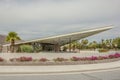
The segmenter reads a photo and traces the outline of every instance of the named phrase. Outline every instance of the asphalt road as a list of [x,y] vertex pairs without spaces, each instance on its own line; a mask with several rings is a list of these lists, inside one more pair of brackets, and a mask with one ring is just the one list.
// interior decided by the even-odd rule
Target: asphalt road
[[81,72],[75,73],[69,73],[65,74],[67,73],[63,74],[65,73],[59,74],[0,74],[0,80],[120,80],[120,69],[116,69],[118,70],[103,71],[97,72],[91,72],[85,73]]

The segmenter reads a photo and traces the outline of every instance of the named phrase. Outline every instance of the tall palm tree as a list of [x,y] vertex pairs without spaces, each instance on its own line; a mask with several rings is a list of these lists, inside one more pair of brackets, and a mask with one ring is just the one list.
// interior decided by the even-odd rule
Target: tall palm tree
[[89,43],[87,39],[83,40],[85,39],[81,40],[82,48],[85,49],[87,48],[87,44]]
[[15,32],[9,32],[6,38],[6,41],[11,43],[10,46],[10,52],[14,53],[12,52],[14,52],[14,47],[16,39],[17,40],[21,40],[17,33]]
[[94,51],[97,47],[97,42],[95,41],[93,41],[93,45]]

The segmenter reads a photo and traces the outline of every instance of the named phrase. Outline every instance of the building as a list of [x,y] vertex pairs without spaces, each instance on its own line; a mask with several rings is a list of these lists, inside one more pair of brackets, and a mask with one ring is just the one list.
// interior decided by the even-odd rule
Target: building
[[[60,51],[60,47],[63,45],[70,43],[74,41],[76,41],[87,37],[90,36],[97,34],[101,32],[106,31],[113,28],[111,27],[113,26],[106,26],[104,27],[93,29],[86,30],[78,32],[71,33],[62,35],[55,36],[44,38],[37,39],[28,41],[20,42],[15,43],[15,47],[16,49],[14,50],[17,50],[20,45],[27,44],[34,46],[32,47],[41,46],[43,50],[44,51],[52,51],[59,52]],[[5,44],[7,45],[3,45],[3,52],[8,52],[10,49],[10,44]],[[69,51],[71,51],[71,45],[69,45]]]
[[2,50],[2,45],[6,43],[5,42],[6,36],[4,35],[0,35],[0,53]]

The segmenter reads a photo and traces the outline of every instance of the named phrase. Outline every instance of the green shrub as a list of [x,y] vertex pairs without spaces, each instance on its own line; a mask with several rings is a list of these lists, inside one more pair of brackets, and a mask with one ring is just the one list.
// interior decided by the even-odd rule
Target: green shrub
[[34,46],[34,52],[38,52],[42,51],[42,47],[40,46]]
[[59,58],[52,59],[56,62],[60,62],[67,61],[69,60],[61,57],[57,57]]
[[97,51],[102,52],[108,52],[110,50],[106,49],[100,49]]
[[30,45],[21,45],[20,47],[20,51],[23,52],[32,53],[33,51],[33,47]]

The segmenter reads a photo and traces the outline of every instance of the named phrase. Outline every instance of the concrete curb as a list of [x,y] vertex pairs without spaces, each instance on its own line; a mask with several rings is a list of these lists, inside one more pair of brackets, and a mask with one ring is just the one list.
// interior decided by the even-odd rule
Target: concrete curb
[[82,72],[93,71],[104,70],[113,69],[120,68],[120,61],[116,61],[116,62],[105,63],[93,64],[76,65],[63,65],[59,66],[61,65],[51,66],[0,66],[0,74],[44,74],[48,73],[46,74],[50,73],[48,74],[53,73],[62,73],[77,72]]

